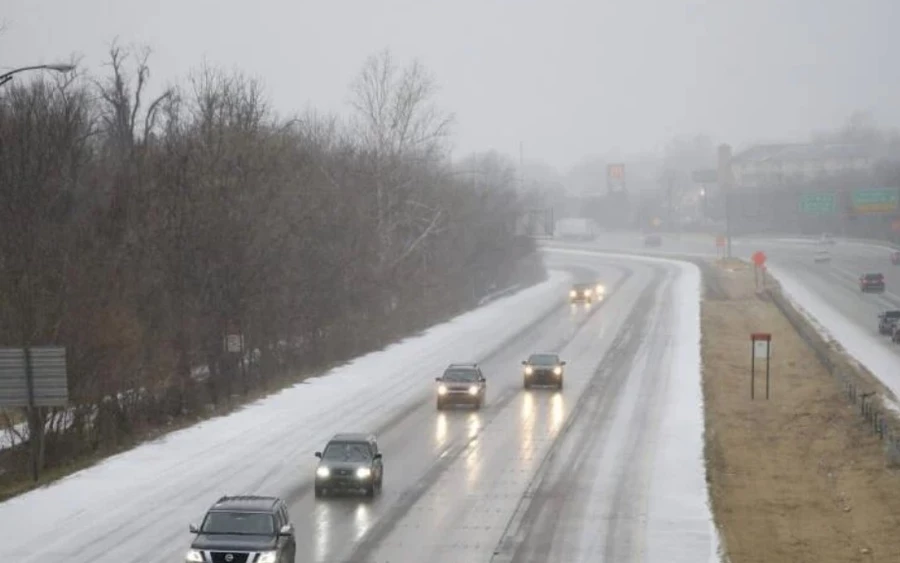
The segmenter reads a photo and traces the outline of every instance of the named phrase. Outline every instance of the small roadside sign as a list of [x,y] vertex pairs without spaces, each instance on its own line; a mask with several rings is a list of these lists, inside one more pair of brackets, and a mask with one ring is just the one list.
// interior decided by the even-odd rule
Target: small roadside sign
[[722,235],[718,235],[716,238],[715,243],[717,248],[722,248],[726,246],[726,237]]
[[766,398],[768,401],[770,394],[770,362],[772,351],[771,345],[772,335],[769,333],[752,333],[751,336],[751,400],[755,398],[755,382],[756,360],[765,360],[766,369]]

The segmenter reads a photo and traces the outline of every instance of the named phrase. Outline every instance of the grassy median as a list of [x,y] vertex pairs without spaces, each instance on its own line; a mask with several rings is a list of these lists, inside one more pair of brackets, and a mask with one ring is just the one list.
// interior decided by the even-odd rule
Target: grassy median
[[[706,405],[706,457],[714,513],[730,563],[873,562],[900,561],[900,472],[887,467],[882,442],[870,432],[846,398],[841,388],[772,302],[755,292],[754,272],[743,264],[729,263],[706,273],[718,279],[707,281],[707,296],[702,305],[703,355],[703,382]],[[771,399],[764,400],[764,365],[758,365],[756,400],[750,401],[750,336],[754,331],[773,334],[773,356],[771,366]]]

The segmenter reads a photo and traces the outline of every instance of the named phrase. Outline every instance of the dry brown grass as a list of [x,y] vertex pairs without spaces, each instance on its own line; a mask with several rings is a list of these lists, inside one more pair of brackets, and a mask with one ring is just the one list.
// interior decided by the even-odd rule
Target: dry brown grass
[[[718,269],[726,299],[704,301],[702,310],[704,381],[707,426],[706,453],[713,508],[731,563],[870,562],[900,561],[900,474],[886,467],[882,444],[863,424],[838,385],[773,304],[756,296],[752,269],[737,269]],[[773,336],[771,400],[764,399],[764,366],[758,366],[756,401],[749,400],[750,346],[749,335],[753,332],[770,332]]]

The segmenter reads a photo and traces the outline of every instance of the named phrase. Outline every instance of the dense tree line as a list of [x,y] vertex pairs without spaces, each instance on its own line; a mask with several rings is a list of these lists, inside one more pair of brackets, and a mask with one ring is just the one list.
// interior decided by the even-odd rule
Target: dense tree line
[[[311,372],[374,349],[471,307],[494,288],[541,279],[545,272],[531,240],[516,235],[515,223],[526,203],[507,164],[492,155],[485,166],[462,170],[450,164],[446,149],[452,118],[433,105],[434,82],[419,63],[397,66],[387,51],[367,60],[351,90],[354,113],[349,121],[311,114],[286,120],[273,114],[258,83],[243,75],[203,67],[187,83],[149,100],[147,55],[113,46],[107,78],[96,80],[84,76],[42,77],[0,88],[0,342],[3,346],[66,345],[71,403],[69,409],[39,409],[29,431],[45,468],[127,447],[154,430],[196,419]],[[28,464],[25,446],[0,452],[0,483],[21,478]],[[243,352],[227,353],[223,338],[237,329],[243,336]],[[11,409],[0,413],[8,426],[27,417]]]

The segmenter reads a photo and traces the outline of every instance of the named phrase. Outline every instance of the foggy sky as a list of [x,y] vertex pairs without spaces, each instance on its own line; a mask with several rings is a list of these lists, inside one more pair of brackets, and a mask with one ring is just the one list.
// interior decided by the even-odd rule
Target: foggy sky
[[900,5],[894,0],[723,0],[712,2],[673,0],[334,0],[328,1],[238,0],[0,0],[0,19],[7,27],[0,37],[0,69],[66,59],[73,53],[82,54],[82,65],[98,74],[111,39],[150,45],[154,51],[150,64],[155,90],[180,79],[203,62],[242,70],[263,80],[275,110],[287,114],[311,108],[346,113],[347,88],[367,56],[389,46],[399,61],[417,56],[438,79],[441,105],[457,115],[455,153],[493,148],[517,156],[521,140],[527,158],[540,158],[562,170],[585,156],[615,149],[628,152],[654,149],[676,134],[704,133],[736,145],[759,140],[804,140],[811,131],[838,126],[854,110],[871,110],[881,125],[900,125],[900,67],[895,56],[900,50]]

